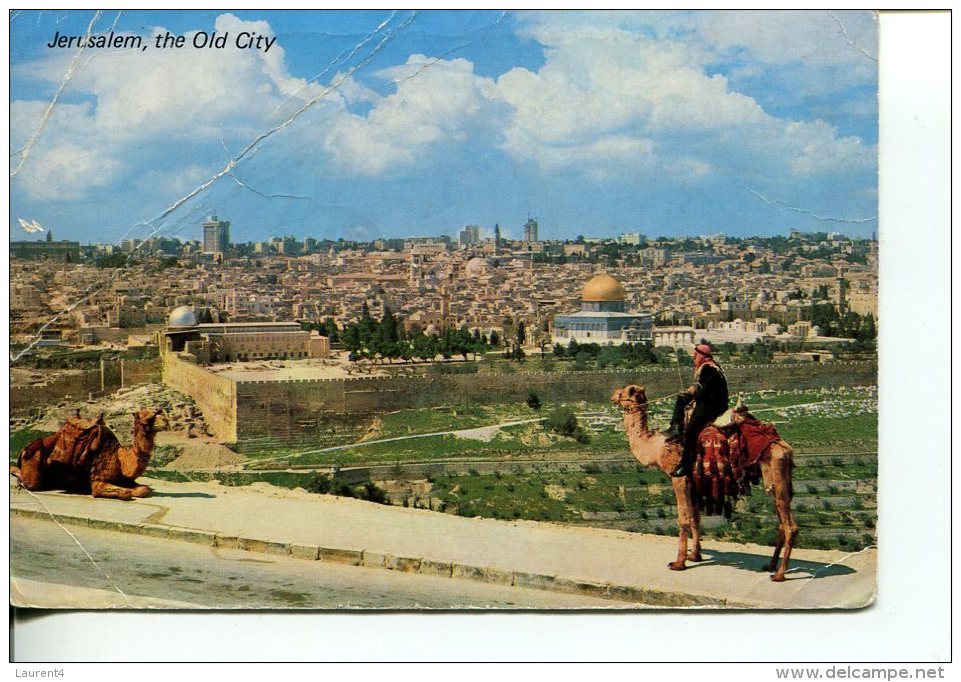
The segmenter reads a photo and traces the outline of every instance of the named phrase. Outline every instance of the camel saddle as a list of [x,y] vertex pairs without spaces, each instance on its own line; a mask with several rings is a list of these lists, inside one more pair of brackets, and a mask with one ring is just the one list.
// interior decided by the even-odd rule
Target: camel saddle
[[84,468],[90,460],[90,455],[99,449],[104,443],[105,439],[113,435],[105,426],[102,415],[96,420],[89,420],[76,416],[69,417],[58,432],[58,436],[56,444],[48,459],[48,465],[54,465],[75,470]]
[[779,433],[773,425],[761,422],[752,415],[746,411],[738,414],[738,418],[735,423],[737,429],[731,436],[729,442],[732,460],[737,468],[743,469],[755,465],[770,447],[774,443],[781,440]]
[[697,453],[691,478],[693,501],[705,515],[723,515],[730,519],[733,503],[743,491],[738,471],[733,468],[729,452],[728,437],[713,425],[709,425],[699,434]]

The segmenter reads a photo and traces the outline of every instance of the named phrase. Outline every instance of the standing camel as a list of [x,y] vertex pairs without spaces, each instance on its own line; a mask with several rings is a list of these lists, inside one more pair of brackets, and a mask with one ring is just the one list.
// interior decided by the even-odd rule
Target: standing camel
[[166,424],[161,412],[149,410],[141,410],[133,414],[133,440],[130,447],[122,446],[115,435],[103,422],[102,417],[94,423],[74,417],[68,419],[57,433],[27,445],[18,457],[18,466],[9,469],[27,490],[64,490],[77,493],[90,493],[94,496],[128,500],[149,495],[150,487],[136,484],[136,479],[146,470],[154,445],[155,434]]
[[[793,450],[784,440],[778,439],[765,450],[758,460],[766,492],[773,496],[779,523],[777,540],[772,560],[765,566],[765,570],[773,573],[771,580],[777,582],[784,581],[793,544],[798,530],[790,508],[792,493]],[[623,410],[625,431],[629,441],[631,453],[642,466],[656,467],[669,476],[681,460],[681,446],[677,443],[668,443],[665,435],[653,433],[648,429],[648,404],[644,387],[629,385],[614,391],[610,400]],[[673,477],[672,482],[677,504],[679,538],[677,559],[667,565],[672,570],[685,570],[687,561],[702,562],[699,528],[700,510],[693,500],[691,477]],[[718,430],[709,428],[702,432],[698,446],[699,452],[707,448],[726,448],[727,444]],[[693,542],[692,552],[687,551],[689,536]],[[783,548],[783,559],[777,564]]]

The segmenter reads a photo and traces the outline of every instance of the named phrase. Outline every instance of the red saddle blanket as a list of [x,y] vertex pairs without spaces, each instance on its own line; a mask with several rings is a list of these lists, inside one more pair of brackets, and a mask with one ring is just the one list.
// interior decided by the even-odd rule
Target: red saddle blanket
[[79,417],[69,417],[58,432],[58,438],[53,451],[50,455],[48,463],[69,467],[83,467],[89,460],[91,453],[99,449],[105,439],[112,435],[101,420],[93,421],[83,419]]
[[761,422],[748,413],[742,419],[730,441],[732,459],[736,468],[745,469],[757,463],[772,444],[781,439],[774,425]]
[[781,438],[773,425],[762,423],[751,415],[744,415],[740,423],[735,427],[726,428],[722,431],[712,426],[707,427],[699,437],[697,458],[692,478],[694,501],[706,515],[722,514],[730,518],[733,504],[738,498],[749,494],[751,486],[760,482],[759,460],[775,441]]

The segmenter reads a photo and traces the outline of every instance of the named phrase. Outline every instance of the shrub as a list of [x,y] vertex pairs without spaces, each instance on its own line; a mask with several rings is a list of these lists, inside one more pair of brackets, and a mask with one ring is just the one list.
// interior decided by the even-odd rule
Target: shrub
[[331,490],[331,481],[330,477],[324,474],[315,474],[304,486],[308,492],[319,494],[328,494]]
[[530,390],[526,399],[526,405],[533,410],[539,410],[541,406],[541,402],[538,396],[534,390]]
[[574,435],[578,427],[578,422],[573,410],[567,407],[561,407],[552,411],[548,416],[546,422],[547,428],[563,436],[570,437]]
[[352,498],[357,497],[354,491],[346,482],[338,481],[332,487],[332,492],[334,495]]

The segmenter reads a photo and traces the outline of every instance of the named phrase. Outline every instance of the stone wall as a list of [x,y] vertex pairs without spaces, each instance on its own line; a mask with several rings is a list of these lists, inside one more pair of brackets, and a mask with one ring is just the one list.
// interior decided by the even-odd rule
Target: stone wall
[[165,384],[193,398],[197,406],[201,410],[210,433],[224,442],[234,442],[238,439],[237,424],[237,399],[235,382],[210,372],[202,367],[179,358],[173,353],[164,353],[163,379]]
[[[334,434],[347,423],[389,411],[446,404],[490,404],[525,401],[530,390],[534,390],[542,401],[607,401],[614,388],[631,383],[645,385],[649,398],[655,399],[674,393],[690,384],[691,369],[685,367],[679,376],[677,369],[652,369],[578,372],[524,372],[493,376],[473,374],[414,377],[357,377],[327,380],[241,382],[236,385],[236,433],[239,446],[245,441],[263,446],[308,446]],[[728,367],[724,369],[732,394],[763,389],[815,388],[824,386],[876,384],[877,368],[876,362],[839,362]]]
[[77,402],[87,400],[91,395],[98,396],[115,391],[120,388],[134,386],[158,381],[161,374],[161,362],[158,358],[143,360],[120,360],[104,362],[102,368],[86,370],[81,372],[49,377],[43,384],[26,387],[10,387],[10,416],[20,416],[29,413],[33,409],[46,407],[64,402]]

